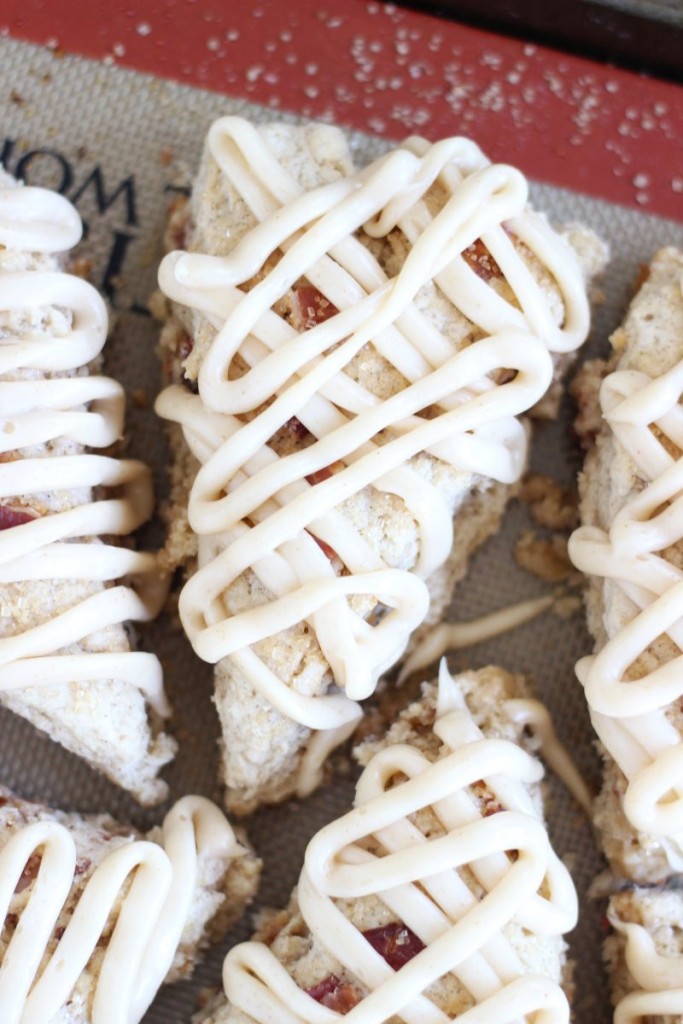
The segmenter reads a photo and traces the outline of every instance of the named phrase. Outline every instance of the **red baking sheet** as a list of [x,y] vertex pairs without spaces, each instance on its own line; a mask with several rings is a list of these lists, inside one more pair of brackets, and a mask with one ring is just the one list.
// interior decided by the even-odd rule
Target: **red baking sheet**
[[399,138],[410,132],[433,138],[461,133],[474,137],[493,159],[513,162],[533,178],[683,221],[683,88],[372,0],[340,0],[327,4],[314,0],[160,0],[77,3],[71,0],[5,0],[0,16],[0,29],[15,37],[50,46],[58,53],[77,53],[316,118],[322,118],[388,138]]

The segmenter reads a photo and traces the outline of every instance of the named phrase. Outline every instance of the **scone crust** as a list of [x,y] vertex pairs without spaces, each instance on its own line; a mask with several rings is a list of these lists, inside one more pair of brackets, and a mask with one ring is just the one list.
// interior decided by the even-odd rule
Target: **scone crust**
[[[610,372],[628,370],[643,372],[654,379],[661,376],[683,359],[683,295],[681,291],[683,253],[669,247],[656,253],[643,284],[633,300],[624,323],[611,337],[612,353],[608,362],[594,361],[586,365],[574,387],[579,401],[578,429],[588,447],[584,468],[579,478],[581,523],[608,532],[618,512],[646,486],[641,473],[609,427],[601,420],[598,403],[599,384]],[[637,832],[627,821],[622,808],[627,779],[608,753],[603,751],[605,762],[604,784],[596,805],[596,822],[600,830],[605,851],[616,874],[641,883],[658,883],[672,871],[657,838]],[[585,600],[588,625],[594,638],[596,654],[633,618],[637,611],[617,582],[589,575],[586,585]],[[669,661],[679,653],[667,635],[661,635],[631,668],[635,678]],[[683,567],[683,541],[661,551],[661,556],[679,569]],[[683,711],[679,700],[665,708],[665,715],[683,736]]]

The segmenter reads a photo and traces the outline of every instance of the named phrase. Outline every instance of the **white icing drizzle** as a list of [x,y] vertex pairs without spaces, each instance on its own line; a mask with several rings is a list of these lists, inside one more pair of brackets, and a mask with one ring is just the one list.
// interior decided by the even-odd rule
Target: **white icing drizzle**
[[[39,625],[0,640],[0,692],[46,684],[118,679],[138,688],[160,716],[169,714],[159,661],[147,652],[56,653],[107,627],[130,620],[145,621],[157,614],[164,597],[164,586],[155,556],[106,543],[87,543],[83,538],[129,534],[149,518],[154,507],[150,472],[141,462],[85,453],[21,458],[0,462],[0,500],[71,489],[117,489],[117,496],[90,501],[0,530],[0,605],[3,615],[12,615],[12,607],[3,600],[1,586],[37,580],[96,580],[105,583],[127,576],[135,577],[136,589],[122,583],[105,588]],[[89,283],[61,271],[42,270],[0,270],[0,313],[39,315],[53,307],[72,318],[67,335],[55,337],[22,329],[21,340],[0,339],[0,374],[21,379],[0,379],[0,454],[64,440],[93,448],[107,448],[122,436],[125,398],[121,387],[108,377],[80,375],[80,370],[98,357],[107,336],[107,313],[103,300]],[[12,186],[0,188],[0,244],[11,251],[42,254],[64,252],[76,244],[82,232],[78,212],[61,196],[40,188]]]
[[[431,628],[404,664],[398,677],[399,683],[443,656],[448,651],[474,645],[509,631],[539,616],[553,606],[555,598],[547,595],[505,607],[487,615],[467,622],[443,623]],[[514,721],[532,728],[541,755],[584,810],[590,815],[592,804],[590,792],[569,754],[558,738],[549,712],[541,702],[533,699],[508,700],[504,706]]]
[[[429,604],[425,578],[444,563],[452,547],[452,510],[442,493],[417,470],[412,458],[425,451],[464,475],[476,474],[509,483],[519,478],[526,456],[526,436],[516,417],[544,395],[553,373],[549,353],[574,350],[587,335],[588,311],[580,269],[571,248],[526,207],[527,184],[518,170],[490,163],[468,139],[447,139],[432,146],[415,138],[358,173],[305,193],[281,166],[255,128],[237,117],[218,120],[208,134],[212,155],[257,222],[227,257],[175,252],[163,261],[158,279],[167,296],[198,311],[217,333],[199,372],[199,397],[173,386],[159,396],[157,411],[181,425],[188,445],[202,464],[189,496],[189,522],[199,536],[199,569],[182,591],[179,614],[196,652],[212,664],[227,656],[255,689],[282,713],[310,729],[348,731],[361,712],[356,702],[372,692],[380,675],[401,656],[411,631],[424,619]],[[410,570],[388,566],[338,508],[365,487],[399,496],[418,527],[419,558]],[[294,692],[254,651],[254,644],[303,621],[314,631],[339,691],[322,696]],[[485,335],[460,351],[413,302],[417,291],[433,280],[445,298]],[[340,312],[301,334],[272,308],[303,276]],[[354,357],[369,342],[409,382],[403,390],[383,402],[344,371]],[[391,280],[354,233],[361,228],[377,239],[398,226],[413,248],[398,275]],[[564,324],[556,325],[549,302],[512,243],[508,230],[529,248],[554,277],[564,302]],[[475,274],[459,253],[481,238],[516,297],[509,302]],[[267,603],[230,615],[221,596],[248,569],[268,594]],[[294,416],[315,438],[311,446],[280,458],[267,442]],[[350,606],[351,597],[371,594],[387,611],[374,626]],[[443,209],[433,216],[423,196],[437,181],[448,197]],[[278,251],[278,265],[247,292],[241,287]],[[316,540],[338,554],[347,572],[340,576]],[[500,368],[517,371],[510,382],[496,385],[491,375]],[[305,479],[334,465],[338,471],[314,486]],[[236,354],[248,368],[241,377],[231,373]]]
[[683,458],[673,459],[660,438],[668,438],[678,449],[683,449],[683,410],[679,404],[683,388],[683,361],[655,380],[637,371],[618,371],[605,378],[600,395],[603,413],[618,442],[628,454],[645,486],[636,489],[616,515],[608,534],[596,527],[580,527],[570,539],[569,554],[574,564],[584,572],[603,577],[631,610],[631,617],[595,656],[580,660],[576,673],[584,687],[596,732],[628,781],[622,809],[635,829],[658,838],[672,868],[683,870],[683,740],[665,711],[683,696],[683,655],[676,656],[633,679],[628,676],[629,667],[663,634],[677,647],[683,647],[683,572],[660,553],[683,540],[682,496]]
[[636,923],[624,922],[615,914],[609,914],[610,924],[625,937],[625,958],[628,969],[639,991],[633,991],[621,1000],[615,1010],[614,1024],[640,1024],[643,1018],[657,1017],[661,1015],[683,1016],[683,958],[658,955],[653,937],[645,927]]
[[633,992],[623,998],[615,1008],[613,1024],[641,1024],[645,1020],[656,1020],[668,1016],[675,1018],[683,1014],[683,989],[672,989],[674,990],[653,992],[645,991]]
[[528,600],[509,605],[473,620],[437,624],[428,631],[404,663],[398,677],[399,683],[438,660],[450,650],[457,650],[486,641],[516,628],[542,614],[553,606],[555,599],[551,596],[547,595],[542,597]]
[[[524,967],[503,929],[511,921],[538,936],[556,936],[573,927],[577,918],[577,897],[567,870],[554,853],[527,787],[542,777],[541,765],[512,742],[484,738],[468,711],[461,692],[442,662],[435,732],[448,752],[432,763],[416,748],[402,744],[386,747],[371,758],[358,783],[354,810],[321,830],[309,845],[298,889],[300,911],[312,935],[368,992],[343,1018],[351,1024],[379,1024],[395,1015],[407,1024],[445,1024],[450,1019],[424,992],[436,980],[452,972],[471,994],[476,1006],[457,1018],[464,1023],[511,1024],[533,1013],[536,1020],[554,1024],[569,1021],[569,1007],[560,986],[551,979],[524,975]],[[231,950],[224,964],[224,989],[230,1004],[260,1024],[280,1021],[295,1024],[330,1024],[340,1018],[300,989],[266,945],[250,941]],[[413,931],[427,947],[395,972],[337,906],[335,899],[357,899],[373,894],[383,901],[393,916]],[[503,810],[484,818],[468,786],[482,779]],[[410,816],[429,807],[443,827],[443,834],[428,840]],[[483,898],[471,890],[459,869],[466,865],[484,891]],[[371,836],[385,853],[377,857],[358,844]],[[390,787],[399,773],[407,780]],[[505,851],[517,851],[514,861]]]
[[527,698],[507,700],[502,708],[515,724],[529,727],[539,753],[586,813],[590,816],[592,808],[592,797],[584,780],[566,748],[561,742],[556,734],[552,718],[546,706],[538,700]]
[[64,1008],[73,989],[96,949],[101,935],[113,911],[118,915],[99,966],[87,1019],[94,1024],[138,1024],[171,967],[197,891],[199,863],[214,860],[228,860],[244,854],[221,810],[203,797],[189,796],[179,801],[164,819],[162,845],[148,841],[132,841],[109,852],[89,877],[57,946],[49,953],[55,925],[72,888],[76,864],[76,846],[67,828],[51,819],[32,823],[16,832],[0,851],[0,932],[19,880],[31,858],[39,854],[41,861],[27,901],[0,965],[0,1002],[3,1024],[46,1024]]

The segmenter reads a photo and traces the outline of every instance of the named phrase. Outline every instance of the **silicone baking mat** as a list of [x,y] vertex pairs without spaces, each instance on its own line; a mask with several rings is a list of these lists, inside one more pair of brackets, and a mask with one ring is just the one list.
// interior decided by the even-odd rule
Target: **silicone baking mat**
[[[92,261],[92,280],[109,294],[116,321],[107,356],[107,370],[122,380],[129,394],[128,436],[130,452],[153,462],[159,494],[164,495],[167,458],[162,429],[151,409],[160,376],[154,352],[158,330],[145,309],[155,281],[167,205],[176,193],[189,187],[207,127],[218,114],[239,113],[255,120],[295,115],[112,66],[67,55],[54,44],[48,48],[0,39],[1,158],[8,170],[32,183],[58,188],[76,203],[88,232],[78,252]],[[572,674],[575,660],[591,648],[580,614],[566,621],[549,615],[509,634],[452,657],[451,667],[495,663],[532,675],[555,718],[559,734],[575,753],[589,783],[597,785],[597,766],[581,691]],[[598,307],[588,354],[605,350],[607,336],[620,320],[638,269],[662,243],[683,245],[683,224],[554,187],[534,185],[533,201],[557,220],[590,223],[612,245],[613,259],[601,285],[605,301]],[[18,718],[0,710],[0,779],[24,796],[83,811],[107,811],[143,826],[161,819],[163,808],[148,813]],[[143,633],[142,644],[158,650],[167,670],[167,685],[176,713],[171,727],[181,744],[178,758],[166,773],[174,798],[194,790],[221,799],[215,783],[217,727],[211,702],[211,669],[197,660],[167,617]],[[600,968],[601,906],[587,901],[587,888],[602,865],[589,826],[562,787],[552,782],[548,814],[554,841],[572,868],[582,899],[582,922],[570,941],[577,962],[575,1020],[581,1024],[606,1024],[610,1017],[606,985]],[[283,905],[297,877],[307,839],[322,823],[350,806],[352,783],[340,776],[310,800],[260,812],[246,822],[250,836],[266,864],[259,905]],[[545,592],[544,584],[517,568],[511,553],[515,538],[530,525],[525,508],[516,502],[509,510],[503,531],[474,557],[469,577],[456,594],[451,617],[469,619],[513,601]],[[219,984],[221,959],[230,944],[250,934],[249,915],[227,942],[210,954],[191,982],[164,989],[146,1018],[148,1024],[188,1024],[201,987]],[[568,482],[579,467],[570,441],[570,409],[567,401],[560,420],[539,430],[533,454],[533,467]],[[356,132],[351,137],[358,161],[366,161],[388,144],[379,137]],[[439,133],[477,129],[472,119],[452,117],[448,124],[438,123]],[[675,197],[673,170],[667,168],[668,189]],[[505,155],[503,138],[495,146],[496,158]],[[149,528],[147,540],[153,544],[159,527]],[[645,89],[640,106],[652,101]],[[520,156],[515,142],[509,160]],[[434,137],[433,122],[424,127]],[[312,105],[309,113],[326,113]]]

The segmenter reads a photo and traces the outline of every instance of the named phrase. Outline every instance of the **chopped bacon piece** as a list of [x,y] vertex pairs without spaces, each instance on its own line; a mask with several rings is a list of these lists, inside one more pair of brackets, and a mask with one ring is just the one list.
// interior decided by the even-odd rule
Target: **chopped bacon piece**
[[24,524],[29,522],[36,518],[36,513],[28,510],[7,505],[0,504],[0,531]]
[[330,465],[321,468],[306,476],[307,481],[312,485],[315,485],[329,479],[331,476],[345,468],[344,462],[337,460]]
[[484,817],[490,816],[503,811],[503,807],[496,799],[488,788],[483,780],[478,780],[471,785],[476,797],[484,804],[482,813]]
[[283,428],[297,437],[302,439],[310,435],[310,433],[304,425],[297,417],[293,416],[283,424]]
[[297,330],[304,331],[309,330],[336,315],[339,311],[319,290],[310,285],[304,285],[292,290],[293,304],[293,324]]
[[486,803],[483,814],[484,817],[490,816],[494,814],[502,812],[503,808],[501,804],[495,801]]
[[334,561],[338,556],[337,552],[324,541],[312,534],[311,535],[326,556],[330,561]]
[[20,893],[27,889],[37,876],[41,861],[41,857],[33,853],[27,862],[16,886],[15,892]]
[[500,268],[480,238],[469,246],[462,253],[463,257],[473,271],[486,282],[495,277],[499,278],[503,276]]
[[373,948],[383,957],[393,970],[398,971],[401,967],[424,949],[425,945],[408,927],[401,922],[394,922],[388,925],[364,931],[363,935]]
[[330,975],[314,986],[305,990],[308,995],[318,1002],[330,1009],[342,1014],[349,1012],[362,1000],[362,994],[353,985],[343,982],[336,975]]

